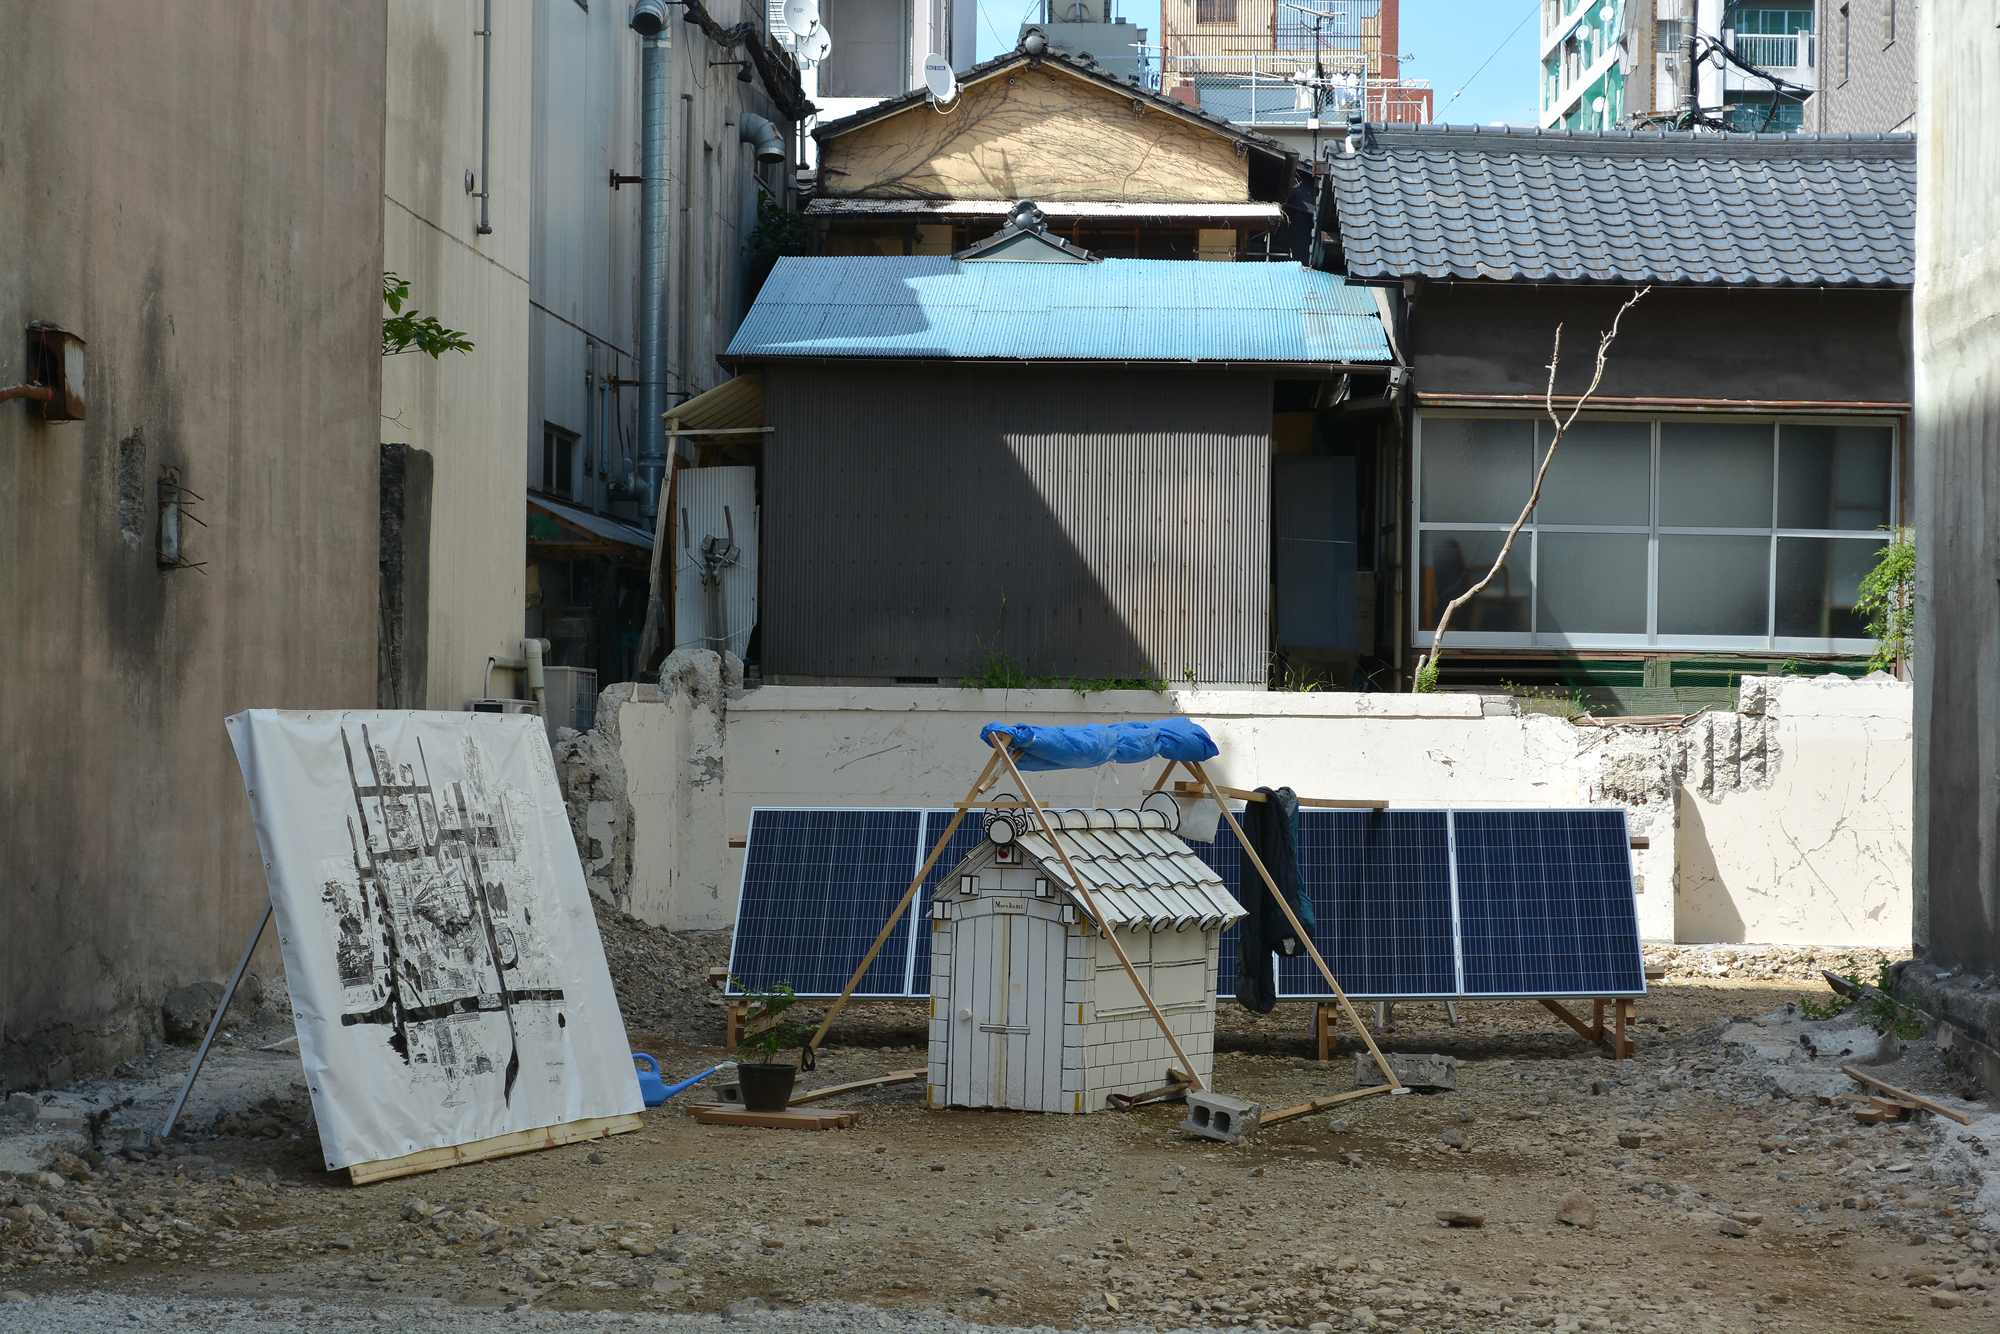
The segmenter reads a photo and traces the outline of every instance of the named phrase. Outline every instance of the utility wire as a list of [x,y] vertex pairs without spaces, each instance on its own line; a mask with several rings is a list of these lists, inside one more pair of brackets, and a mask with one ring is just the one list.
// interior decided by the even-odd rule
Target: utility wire
[[1534,16],[1542,7],[1542,0],[1533,0],[1528,12],[1479,67],[1466,80],[1464,84],[1439,111],[1447,110],[1463,93],[1470,85],[1515,37],[1530,18]]

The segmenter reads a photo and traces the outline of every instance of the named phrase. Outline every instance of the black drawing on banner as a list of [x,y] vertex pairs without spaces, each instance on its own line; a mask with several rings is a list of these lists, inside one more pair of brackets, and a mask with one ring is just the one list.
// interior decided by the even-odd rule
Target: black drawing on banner
[[447,1105],[497,1071],[504,1071],[500,1092],[510,1106],[524,1064],[560,1084],[563,1047],[557,1032],[568,1022],[553,960],[534,925],[537,885],[522,851],[522,811],[531,805],[528,795],[489,779],[480,748],[470,736],[463,741],[461,777],[439,784],[419,739],[414,763],[397,762],[360,727],[362,770],[346,727],[341,733],[355,806],[347,818],[353,871],[324,878],[321,899],[335,947],[344,1026],[379,1025],[389,1029],[387,1041],[415,1077],[444,1081]]

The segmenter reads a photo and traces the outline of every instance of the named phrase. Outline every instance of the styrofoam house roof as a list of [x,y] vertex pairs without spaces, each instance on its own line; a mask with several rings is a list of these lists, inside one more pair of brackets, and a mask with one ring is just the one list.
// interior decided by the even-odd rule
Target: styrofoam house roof
[[[1217,874],[1191,852],[1184,842],[1167,830],[1163,816],[1153,810],[1048,810],[1058,840],[1099,909],[1114,928],[1153,930],[1225,927],[1245,914]],[[1019,837],[1016,844],[1055,888],[1069,892],[1075,886],[1053,844],[1037,823]],[[967,859],[966,867],[984,861],[995,849],[989,842]]]

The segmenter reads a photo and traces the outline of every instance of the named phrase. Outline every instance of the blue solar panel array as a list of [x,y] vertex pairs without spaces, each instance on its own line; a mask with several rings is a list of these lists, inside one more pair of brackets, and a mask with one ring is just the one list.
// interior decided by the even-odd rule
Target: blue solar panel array
[[[1446,811],[1306,810],[1300,813],[1300,870],[1318,921],[1314,942],[1348,995],[1364,999],[1471,996],[1610,996],[1645,992],[1624,811],[1617,809]],[[1278,960],[1278,995],[1289,999],[1330,998],[1331,992],[1308,956]],[[1245,866],[1239,844],[1224,830],[1213,843],[1190,845],[1238,896]],[[1231,997],[1236,990],[1237,929],[1222,935],[1218,994]]]
[[[1610,996],[1645,992],[1624,812],[1616,809],[1301,811],[1300,871],[1318,918],[1315,942],[1349,996],[1366,999],[1472,996]],[[788,981],[800,995],[838,995],[954,812],[950,810],[759,809],[753,813],[730,969],[753,989]],[[961,825],[926,877],[921,895],[885,943],[855,994],[874,997],[921,997],[930,994],[930,938],[924,909],[939,885],[984,838],[974,812]],[[1212,844],[1189,845],[1239,897],[1245,866],[1239,844],[1224,830]],[[1309,956],[1279,960],[1278,995],[1302,999],[1331,996]],[[1236,985],[1237,930],[1222,934],[1218,992],[1231,997]]]

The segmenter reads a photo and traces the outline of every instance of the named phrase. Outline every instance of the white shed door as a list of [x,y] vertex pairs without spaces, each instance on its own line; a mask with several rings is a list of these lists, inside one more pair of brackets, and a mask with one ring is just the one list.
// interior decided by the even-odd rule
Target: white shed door
[[1061,1110],[1065,933],[1062,924],[1022,913],[1002,911],[962,921],[952,988],[958,1008],[948,1062],[949,1098],[956,1105],[1034,1110]]

